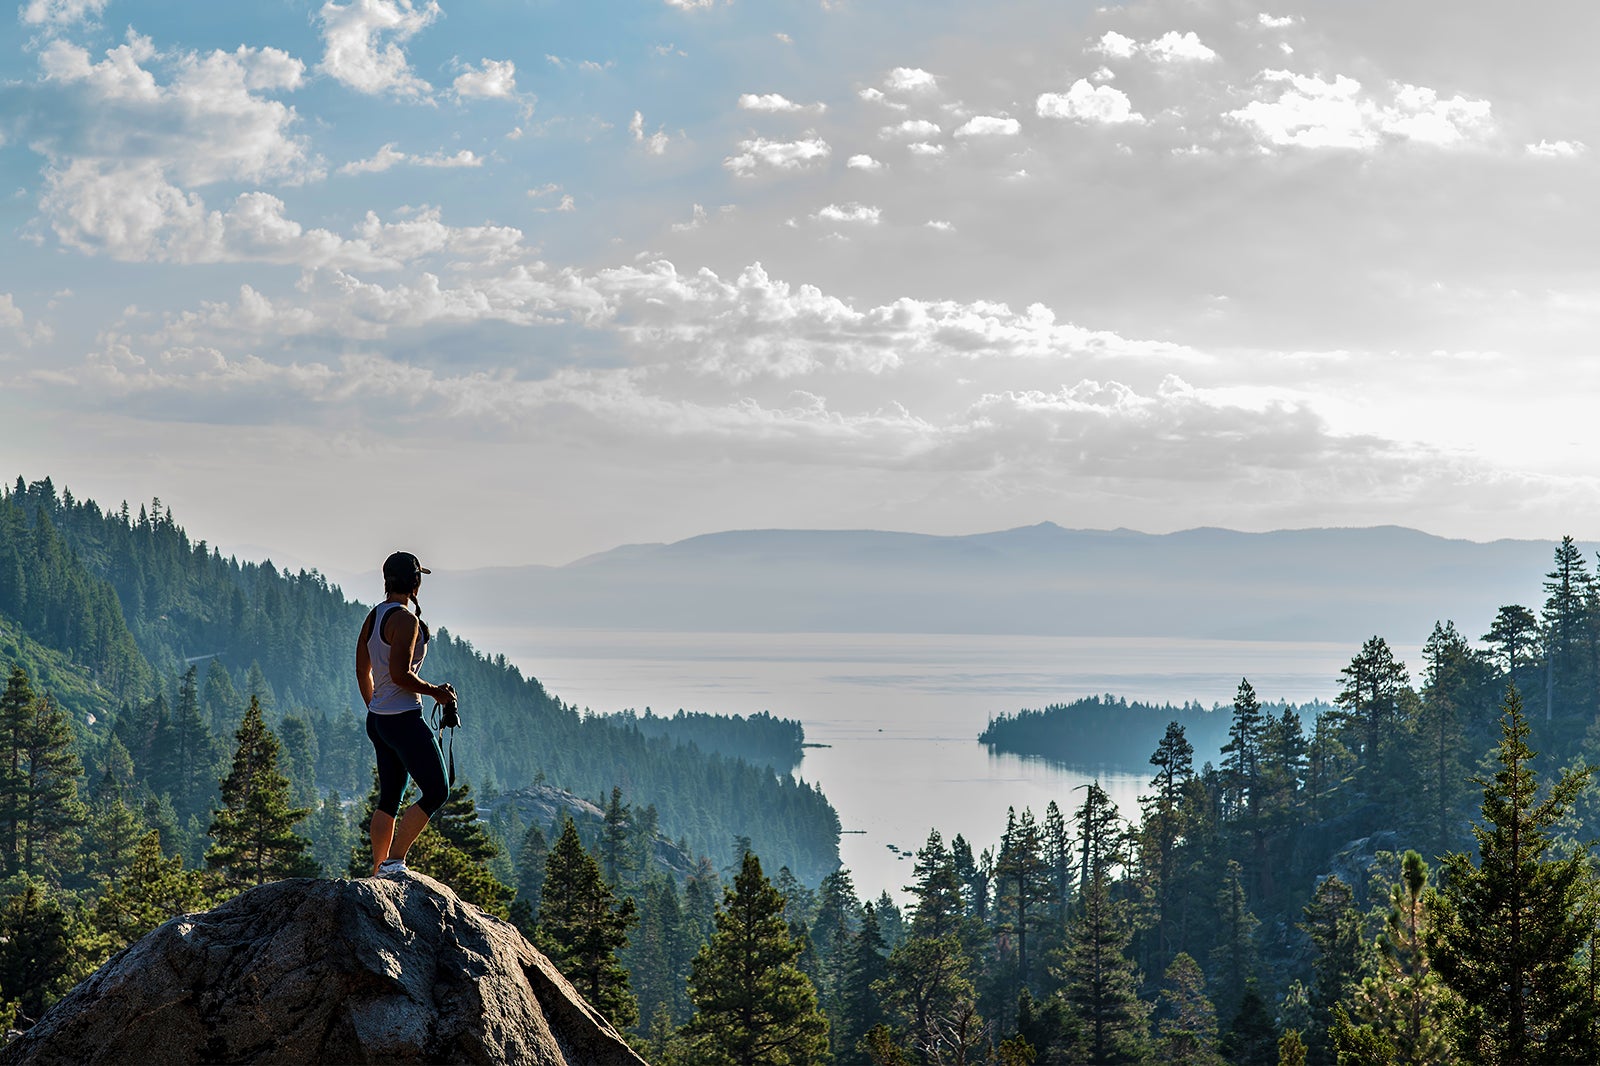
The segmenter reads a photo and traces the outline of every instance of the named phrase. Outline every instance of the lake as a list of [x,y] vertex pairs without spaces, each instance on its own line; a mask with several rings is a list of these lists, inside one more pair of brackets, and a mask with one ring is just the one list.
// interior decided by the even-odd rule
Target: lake
[[[1052,799],[1069,815],[1085,783],[1098,777],[1126,817],[1137,817],[1137,796],[1148,788],[1149,768],[1074,768],[990,752],[975,739],[992,716],[1102,692],[1152,702],[1230,703],[1241,677],[1249,678],[1263,701],[1331,699],[1338,687],[1338,673],[1359,648],[1334,643],[966,635],[705,633],[478,628],[467,634],[478,647],[501,651],[559,698],[597,712],[652,708],[659,715],[682,709],[727,714],[771,713],[803,722],[809,747],[797,773],[823,789],[843,821],[841,856],[863,898],[886,889],[903,901],[915,851],[937,827],[947,841],[960,832],[975,850],[998,845],[1009,805],[1040,815]],[[1396,655],[1418,663],[1417,647],[1395,646]],[[1216,753],[1196,752],[1197,764]]]

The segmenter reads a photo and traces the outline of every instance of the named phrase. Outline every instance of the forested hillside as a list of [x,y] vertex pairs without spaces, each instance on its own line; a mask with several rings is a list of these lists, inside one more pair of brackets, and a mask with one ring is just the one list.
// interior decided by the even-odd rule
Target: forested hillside
[[[0,497],[0,637],[8,666],[19,665],[71,713],[82,735],[82,757],[92,776],[121,755],[108,746],[113,735],[133,761],[134,779],[176,811],[200,814],[213,804],[220,759],[252,696],[259,700],[269,726],[283,736],[298,795],[313,799],[331,789],[347,797],[366,792],[371,763],[351,667],[353,640],[367,610],[316,572],[284,573],[270,563],[239,562],[190,537],[161,503],[105,510],[45,481],[18,482]],[[679,719],[692,736],[676,737],[671,719],[644,723],[579,713],[505,660],[479,651],[440,627],[429,653],[427,676],[448,679],[460,692],[466,725],[455,748],[460,773],[480,787],[516,788],[540,779],[585,796],[603,798],[619,786],[628,802],[657,809],[662,834],[722,861],[741,836],[813,884],[837,866],[838,817],[818,790],[781,772],[721,754],[700,718]],[[799,725],[768,718],[729,724],[725,732],[750,749],[789,745]],[[174,794],[157,761],[174,746],[197,755],[193,795]],[[180,816],[172,834],[191,858],[203,849],[203,827]]]
[[[1039,749],[1074,734],[1141,745],[1151,776],[1138,812],[1119,811],[1098,784],[1036,811],[994,812],[999,845],[987,849],[933,827],[915,859],[905,914],[882,886],[857,886],[842,868],[815,879],[788,857],[819,820],[838,825],[815,791],[702,745],[785,761],[803,738],[777,719],[580,715],[507,666],[440,632],[437,671],[461,689],[475,746],[472,765],[479,789],[460,785],[408,858],[484,908],[509,917],[659,1066],[765,1060],[756,1048],[785,1048],[783,1061],[881,1064],[1561,1062],[1600,1062],[1600,880],[1589,844],[1600,832],[1591,764],[1600,763],[1600,582],[1569,538],[1543,580],[1541,606],[1502,605],[1475,642],[1451,621],[1435,623],[1414,678],[1380,635],[1353,649],[1333,705],[1262,705],[1246,678],[1229,709],[1150,707],[1105,697],[1007,718]],[[358,833],[371,803],[365,742],[339,678],[326,681],[328,706],[306,705],[319,680],[281,668],[307,628],[346,645],[363,612],[316,576],[244,566],[188,541],[162,508],[109,516],[42,483],[0,497],[7,599],[0,603],[0,649],[14,659],[0,707],[0,1013],[28,1022],[108,955],[163,920],[266,880],[319,870],[364,875],[371,867]],[[692,860],[660,839],[672,818],[726,835]],[[279,650],[225,646],[214,603]],[[1199,760],[1185,723],[1217,728],[1217,760]],[[594,806],[519,783],[577,781]],[[268,829],[279,835],[268,855],[250,843]],[[161,559],[173,568],[158,582],[144,574]]]

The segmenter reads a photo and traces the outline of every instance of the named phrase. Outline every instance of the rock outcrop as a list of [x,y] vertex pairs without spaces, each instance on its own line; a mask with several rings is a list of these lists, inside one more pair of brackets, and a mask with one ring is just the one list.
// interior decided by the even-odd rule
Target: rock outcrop
[[210,911],[171,920],[109,961],[0,1053],[0,1063],[430,1063],[643,1064],[621,1037],[514,928],[461,901],[447,886],[412,873],[401,880],[287,880],[255,888]]

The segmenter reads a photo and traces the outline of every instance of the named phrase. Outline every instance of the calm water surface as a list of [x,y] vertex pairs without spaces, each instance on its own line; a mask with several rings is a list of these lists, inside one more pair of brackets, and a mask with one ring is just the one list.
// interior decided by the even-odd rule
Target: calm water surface
[[[811,744],[797,774],[822,788],[839,813],[845,830],[840,853],[864,898],[886,889],[900,899],[911,874],[913,853],[937,827],[947,841],[960,832],[979,850],[997,845],[1009,805],[1041,815],[1051,799],[1069,813],[1085,783],[1098,777],[1126,816],[1137,816],[1137,795],[1148,788],[1149,772],[1071,767],[990,753],[975,738],[993,715],[1104,692],[1146,701],[1230,703],[1241,676],[1248,676],[1263,701],[1329,699],[1337,691],[1338,671],[1358,649],[1339,644],[1239,642],[1152,639],[872,634],[731,634],[505,629],[467,633],[479,647],[499,649],[561,699],[598,712],[651,708],[659,715],[683,709],[736,715],[763,711],[801,721]],[[1416,660],[1416,648],[1396,647],[1396,654]]]

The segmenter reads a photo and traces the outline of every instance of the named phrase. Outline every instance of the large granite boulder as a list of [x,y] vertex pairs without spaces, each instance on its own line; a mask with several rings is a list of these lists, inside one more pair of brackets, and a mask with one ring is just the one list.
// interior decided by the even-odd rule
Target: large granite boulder
[[430,1063],[643,1064],[621,1037],[512,925],[489,917],[431,878],[411,873],[401,880],[287,880],[255,888],[208,912],[175,918],[113,958],[0,1053],[0,1063]]

